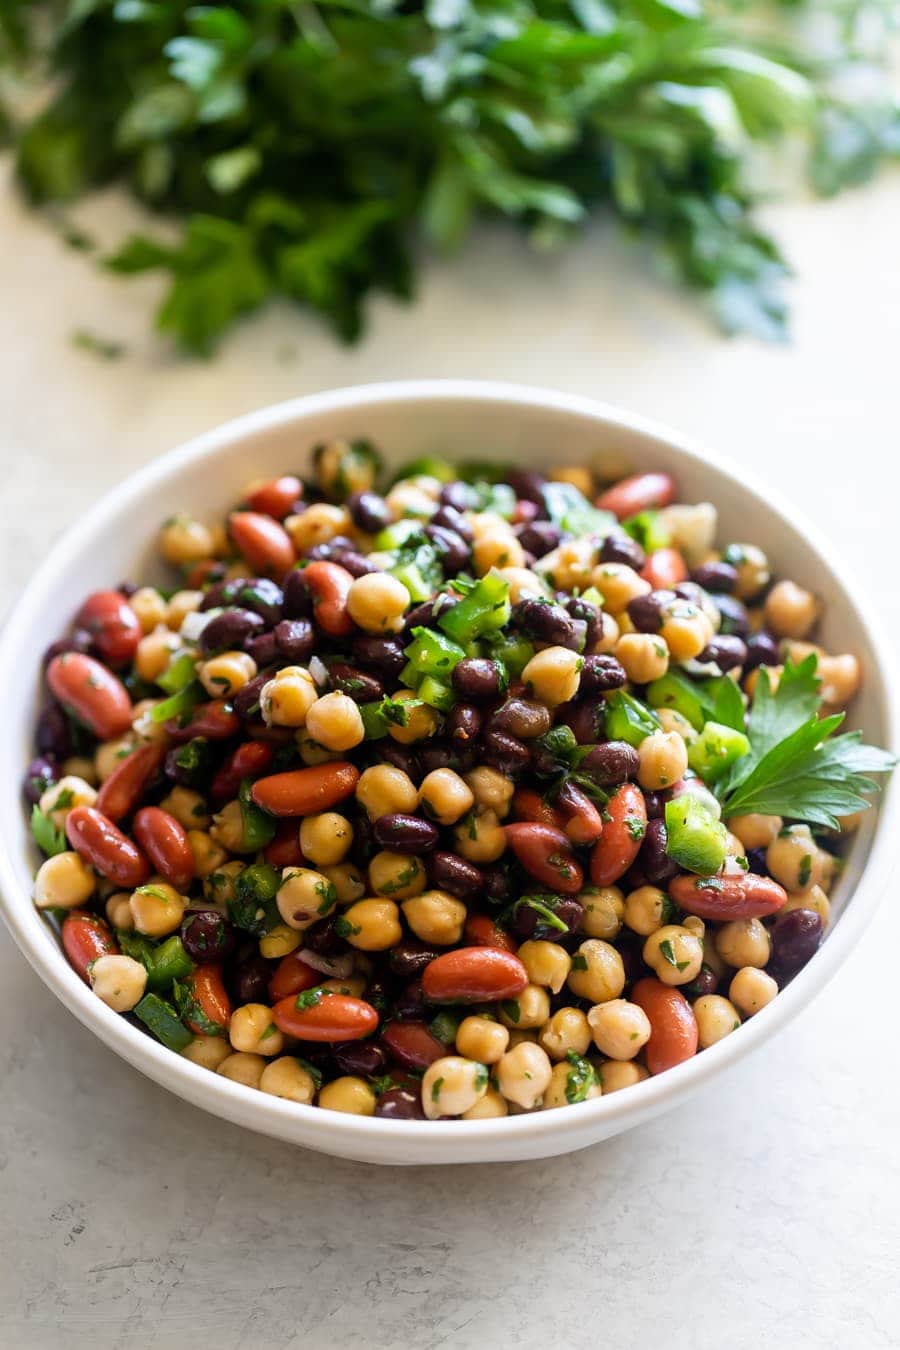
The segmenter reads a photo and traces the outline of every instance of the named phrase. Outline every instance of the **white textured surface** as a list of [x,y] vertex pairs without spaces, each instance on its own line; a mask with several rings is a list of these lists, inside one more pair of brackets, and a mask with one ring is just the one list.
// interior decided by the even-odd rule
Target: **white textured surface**
[[[894,1347],[900,1339],[896,1278],[900,1201],[895,1011],[896,931],[892,895],[858,950],[821,998],[785,1034],[702,1096],[656,1123],[577,1155],[536,1165],[392,1173],[317,1157],[245,1134],[179,1102],[128,1069],[69,1018],[0,933],[0,1211],[0,1346],[163,1350],[201,1336],[220,1350],[293,1347],[542,1347],[550,1344],[712,1348]],[[900,310],[896,241],[900,199],[896,177],[861,195],[777,213],[780,234],[804,271],[795,293],[795,346],[781,351],[719,340],[681,297],[658,290],[614,237],[603,232],[560,261],[532,260],[503,234],[487,237],[463,262],[432,269],[415,310],[376,305],[369,341],[347,353],[307,322],[279,312],[244,328],[212,366],[177,362],[143,334],[151,283],[128,286],[100,276],[27,218],[8,191],[0,194],[0,429],[4,475],[0,602],[4,607],[58,531],[96,494],[160,450],[237,412],[308,390],[371,379],[427,375],[470,375],[530,381],[595,395],[675,424],[770,475],[842,544],[891,626],[900,621],[896,584],[896,395]],[[126,360],[108,365],[70,347],[67,335],[80,326],[130,343]],[[111,236],[126,214],[114,200],[92,214]]]

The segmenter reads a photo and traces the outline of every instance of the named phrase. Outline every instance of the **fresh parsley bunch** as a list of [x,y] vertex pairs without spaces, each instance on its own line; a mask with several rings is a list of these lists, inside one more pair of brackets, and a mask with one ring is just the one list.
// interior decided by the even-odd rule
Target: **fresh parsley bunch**
[[0,0],[0,88],[49,73],[49,96],[41,110],[17,116],[14,97],[1,120],[14,144],[19,179],[35,204],[63,204],[100,185],[117,182],[176,224],[175,242],[135,236],[108,262],[122,274],[161,268],[171,280],[157,323],[186,350],[207,354],[236,319],[280,295],[320,312],[344,340],[361,332],[363,299],[373,289],[408,298],[422,241],[444,250],[459,245],[478,216],[498,214],[522,222],[540,249],[564,242],[594,211],[609,210],[649,243],[670,273],[707,293],[722,326],[777,339],[786,319],[779,286],[787,270],[776,245],[755,222],[748,169],[758,144],[777,134],[812,129],[814,182],[825,193],[869,176],[881,156],[900,149],[900,117],[881,93],[860,107],[837,94],[833,77],[873,63],[858,47],[862,7],[886,29],[897,0],[841,0],[829,50],[801,58],[783,36],[749,39],[769,17],[761,0],[730,8],[713,0],[248,0],[239,3],[186,5],[177,0]]

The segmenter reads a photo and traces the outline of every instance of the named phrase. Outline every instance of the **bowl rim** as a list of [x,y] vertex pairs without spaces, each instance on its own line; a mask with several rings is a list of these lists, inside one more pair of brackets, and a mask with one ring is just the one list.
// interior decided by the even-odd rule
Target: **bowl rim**
[[[203,1109],[254,1129],[288,1139],[291,1121],[304,1123],[305,1134],[320,1128],[338,1148],[431,1142],[439,1152],[441,1145],[537,1141],[551,1135],[564,1151],[566,1136],[589,1134],[592,1123],[610,1135],[624,1116],[636,1123],[669,1106],[751,1052],[787,1023],[822,989],[858,941],[870,921],[891,874],[900,817],[900,786],[888,780],[884,787],[864,871],[834,933],[811,962],[772,1003],[742,1025],[740,1036],[729,1037],[663,1074],[645,1080],[625,1091],[574,1105],[571,1109],[467,1122],[463,1133],[458,1122],[398,1121],[347,1115],[280,1099],[216,1075],[172,1052],[97,999],[68,965],[30,901],[13,900],[21,891],[7,831],[0,831],[0,911],[18,947],[45,984],[82,1023],[135,1068]],[[0,635],[0,689],[11,693],[22,684],[15,671],[17,641],[86,535],[97,533],[132,501],[190,463],[210,459],[236,441],[312,417],[391,403],[413,407],[432,402],[487,403],[580,417],[666,443],[693,465],[719,471],[786,521],[845,583],[862,629],[883,672],[889,670],[889,646],[859,587],[847,582],[847,568],[815,526],[751,473],[659,422],[588,397],[528,385],[480,380],[429,379],[383,382],[336,388],[284,401],[231,419],[154,459],[108,491],[58,539],[5,618]],[[885,678],[882,707],[888,747],[897,748],[900,699]]]

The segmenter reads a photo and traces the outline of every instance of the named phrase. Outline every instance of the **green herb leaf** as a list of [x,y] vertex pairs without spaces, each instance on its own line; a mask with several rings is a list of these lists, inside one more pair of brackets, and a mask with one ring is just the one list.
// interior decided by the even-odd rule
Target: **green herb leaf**
[[38,806],[34,804],[30,822],[31,833],[36,843],[43,853],[49,857],[54,856],[66,850],[68,846],[64,832],[56,827],[50,818],[40,810]]

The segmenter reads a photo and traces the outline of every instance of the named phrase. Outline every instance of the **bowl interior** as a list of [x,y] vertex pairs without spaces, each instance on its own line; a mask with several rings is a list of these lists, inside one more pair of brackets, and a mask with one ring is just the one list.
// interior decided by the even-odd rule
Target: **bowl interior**
[[[153,546],[160,522],[180,510],[213,521],[236,500],[248,479],[306,467],[311,446],[333,437],[367,437],[379,447],[390,467],[432,452],[450,458],[502,459],[537,468],[602,459],[624,466],[661,468],[675,473],[683,501],[713,501],[719,511],[719,540],[756,542],[770,555],[776,570],[823,595],[827,604],[820,639],[828,650],[856,652],[867,674],[851,718],[875,744],[891,743],[890,702],[872,633],[837,570],[804,528],[791,524],[770,496],[649,425],[577,400],[489,386],[426,386],[389,386],[303,400],[240,420],[156,462],[117,488],[53,551],[8,621],[0,649],[0,689],[6,730],[0,749],[0,818],[2,830],[4,909],[16,938],[56,990],[84,1021],[86,991],[65,962],[52,934],[31,905],[30,890],[35,858],[19,794],[22,770],[30,755],[42,650],[61,632],[86,593],[123,579],[164,579]],[[836,890],[831,942],[841,930],[850,899],[866,863],[878,821],[873,810],[849,851],[846,869]],[[152,1044],[153,1070],[137,1042],[115,1047],[160,1079],[167,1078]],[[271,1119],[329,1114],[267,1101],[274,1117],[256,1128],[271,1128]],[[119,1035],[104,1023],[124,1021],[101,1006],[103,1028],[90,1019],[106,1040]],[[422,1130],[433,1138],[421,1160],[431,1160],[438,1139],[430,1125]],[[478,1125],[516,1128],[530,1117]],[[612,1113],[612,1098],[587,1105]],[[565,1118],[583,1108],[545,1114]],[[612,1130],[598,1127],[582,1143]],[[194,1068],[178,1060],[179,1073]]]

